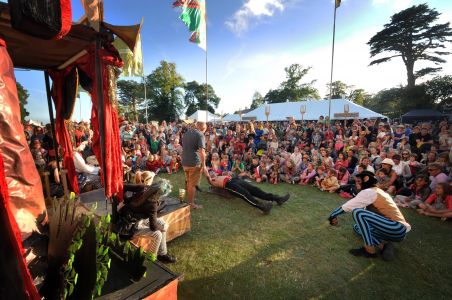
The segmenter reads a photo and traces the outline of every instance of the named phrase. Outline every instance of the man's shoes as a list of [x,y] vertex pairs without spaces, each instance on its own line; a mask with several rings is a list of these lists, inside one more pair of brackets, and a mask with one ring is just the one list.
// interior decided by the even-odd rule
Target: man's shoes
[[383,249],[381,253],[382,255],[383,260],[387,261],[391,261],[394,260],[394,244],[390,242],[389,242],[385,244]]
[[288,192],[285,196],[279,197],[276,201],[279,206],[280,206],[290,198],[290,194]]
[[273,206],[272,203],[268,202],[270,203],[262,204],[262,206],[260,208],[266,216],[267,215],[270,213],[270,212]]
[[361,256],[367,258],[373,258],[377,257],[377,254],[375,253],[373,254],[366,251],[364,247],[360,247],[362,248],[352,249],[349,250],[350,254],[354,255],[355,256]]
[[195,189],[199,192],[203,192],[199,186],[197,185],[196,184]]
[[157,258],[160,262],[165,263],[173,263],[177,262],[177,259],[175,257],[168,254],[164,254],[166,255],[158,255]]

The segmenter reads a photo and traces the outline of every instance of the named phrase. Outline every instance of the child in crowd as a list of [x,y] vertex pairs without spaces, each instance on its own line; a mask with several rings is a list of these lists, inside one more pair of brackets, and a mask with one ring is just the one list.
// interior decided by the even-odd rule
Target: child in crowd
[[177,153],[176,151],[173,151],[171,155],[171,160],[169,164],[169,168],[168,172],[169,174],[176,173],[178,172],[179,168],[179,163]]
[[280,162],[279,161],[275,159],[273,162],[273,163],[270,170],[270,176],[269,182],[272,184],[277,184],[279,181],[280,166]]
[[425,202],[418,205],[419,206],[418,213],[423,214],[429,216],[438,217],[444,221],[448,218],[452,218],[452,196],[450,190],[450,185],[447,183],[438,183],[436,187],[435,192],[431,194]]
[[237,155],[231,169],[231,175],[235,175],[239,177],[246,177],[247,174],[245,170],[245,165],[239,155]]
[[302,185],[306,185],[311,183],[314,181],[316,174],[315,168],[313,163],[309,163],[307,167],[302,173],[300,176],[300,179],[299,184]]
[[326,176],[325,171],[325,170],[324,166],[320,165],[322,166],[317,166],[316,170],[316,174],[315,179],[313,186],[320,188],[321,188],[322,181],[323,181]]
[[331,169],[328,169],[326,176],[321,182],[320,186],[320,190],[325,191],[332,193],[336,192],[340,187],[338,180],[336,176],[336,172],[333,168],[329,168]]
[[337,178],[339,182],[340,186],[342,186],[348,184],[350,180],[350,174],[346,168],[344,167],[340,167],[339,169]]
[[403,188],[399,190],[394,198],[394,202],[400,207],[407,207],[416,208],[420,204],[424,202],[429,196],[431,192],[429,185],[429,180],[428,176],[424,175],[418,175],[414,183],[408,188]]

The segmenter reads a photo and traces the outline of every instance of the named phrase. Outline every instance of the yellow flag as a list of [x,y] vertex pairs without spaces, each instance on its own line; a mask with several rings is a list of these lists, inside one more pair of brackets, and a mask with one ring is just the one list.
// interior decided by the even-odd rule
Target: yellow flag
[[143,76],[143,62],[141,42],[141,34],[139,34],[136,43],[133,53],[129,48],[124,42],[123,40],[118,37],[114,40],[113,44],[118,51],[124,63],[122,76],[128,77],[133,76]]
[[340,7],[341,1],[342,0],[335,0],[335,8],[336,8]]

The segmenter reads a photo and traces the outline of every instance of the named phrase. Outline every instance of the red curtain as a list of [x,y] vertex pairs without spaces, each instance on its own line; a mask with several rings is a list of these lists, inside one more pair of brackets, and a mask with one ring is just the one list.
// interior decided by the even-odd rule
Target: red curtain
[[[98,101],[104,101],[104,105],[105,109],[103,122],[105,130],[105,170],[101,170],[105,173],[106,181],[104,184],[106,197],[111,197],[115,194],[121,202],[123,195],[123,175],[121,155],[121,149],[117,107],[112,101],[117,99],[110,99],[108,88],[109,80],[107,70],[107,66],[123,67],[123,63],[116,49],[111,46],[107,46],[107,49],[101,49],[99,55],[100,55],[102,76],[99,80],[103,80],[103,99],[97,99],[97,88],[95,72],[95,51],[93,46],[87,49],[88,53],[79,59],[73,64],[59,73],[63,75],[55,76],[53,73],[52,78],[61,79],[74,67],[84,72],[93,82],[93,89],[91,92],[92,105],[91,118],[91,125],[94,133],[92,146],[96,157],[100,164],[102,163],[99,131],[98,106]],[[60,143],[67,154],[67,149],[73,149],[69,139],[64,138],[64,143]],[[57,109],[56,124],[62,124],[61,118],[58,114],[58,107]],[[61,88],[61,80],[58,84]],[[61,93],[57,93],[55,96],[61,95]],[[68,175],[70,176],[70,172],[68,169]],[[56,82],[54,80],[54,87]],[[75,177],[69,177],[75,179]]]
[[[6,226],[6,236],[0,235],[1,243],[2,243],[1,247],[5,247],[5,249],[11,249],[10,258],[4,257],[0,259],[9,259],[17,263],[9,265],[17,265],[17,270],[14,266],[12,269],[4,270],[0,270],[3,272],[10,272],[8,276],[13,278],[19,275],[14,272],[19,271],[24,291],[14,291],[18,297],[24,293],[28,299],[41,299],[31,277],[23,255],[22,241],[20,232],[15,219],[10,209],[10,201],[8,191],[8,186],[6,182],[5,171],[1,150],[0,153],[0,218],[2,218],[1,223]],[[14,282],[17,286],[21,286],[21,282]],[[2,229],[0,232],[4,232]]]
[[63,99],[63,84],[66,76],[71,71],[73,67],[69,67],[61,71],[48,71],[53,83],[52,88],[52,96],[55,106],[56,113],[55,122],[55,130],[58,143],[63,148],[63,165],[66,170],[67,168],[68,182],[73,191],[79,195],[79,191],[76,172],[73,157],[73,148],[69,133],[65,125],[65,121],[63,117],[63,108],[65,104],[65,99]]
[[0,38],[0,147],[4,164],[10,202],[11,211],[15,216],[19,213],[29,218],[20,218],[19,227],[24,235],[31,234],[31,229],[30,225],[34,225],[37,218],[46,211],[40,176],[37,170],[24,133],[24,129],[20,117],[20,110],[14,73],[14,67],[6,49],[4,41]]

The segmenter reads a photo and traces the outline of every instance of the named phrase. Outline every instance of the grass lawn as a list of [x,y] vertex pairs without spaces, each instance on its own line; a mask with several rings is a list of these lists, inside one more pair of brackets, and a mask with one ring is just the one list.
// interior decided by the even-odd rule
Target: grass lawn
[[[349,248],[361,246],[362,240],[353,233],[351,213],[339,216],[339,226],[331,227],[326,220],[332,210],[344,202],[340,197],[319,191],[313,188],[284,184],[275,185],[261,184],[261,188],[281,194],[291,192],[291,199],[281,207],[275,206],[268,217],[238,198],[228,199],[207,193],[207,182],[203,179],[203,193],[197,193],[198,201],[205,208],[192,211],[192,231],[169,243],[169,251],[178,257],[178,263],[169,266],[173,271],[183,274],[185,279],[179,286],[179,299],[452,299],[452,223],[417,215],[416,211],[404,209],[403,213],[413,228],[406,240],[396,246],[396,261],[386,262],[380,258],[376,259],[355,258],[348,253]],[[177,189],[184,186],[184,174],[180,173],[173,175],[163,175],[173,182],[173,195],[177,197]]]

